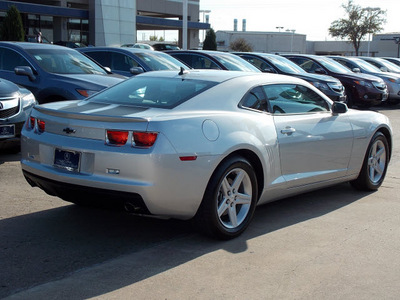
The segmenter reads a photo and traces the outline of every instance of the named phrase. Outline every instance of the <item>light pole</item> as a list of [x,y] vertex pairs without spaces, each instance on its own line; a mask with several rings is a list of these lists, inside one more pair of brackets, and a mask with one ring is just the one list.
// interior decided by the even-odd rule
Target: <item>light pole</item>
[[278,32],[282,32],[280,31],[285,27],[279,26],[277,26],[276,29],[278,29]]
[[291,39],[291,48],[290,53],[294,52],[293,51],[293,42],[294,34],[296,30],[294,29],[287,29],[286,32],[292,32]]
[[[370,23],[371,19],[370,21],[371,16],[371,12],[380,10],[380,8],[376,7],[375,8],[371,7],[368,7],[364,9],[368,12],[368,14],[367,19],[368,17],[368,22]],[[370,35],[371,35],[369,31],[368,36],[368,45],[367,56],[370,56]],[[369,23],[368,25],[370,25]]]

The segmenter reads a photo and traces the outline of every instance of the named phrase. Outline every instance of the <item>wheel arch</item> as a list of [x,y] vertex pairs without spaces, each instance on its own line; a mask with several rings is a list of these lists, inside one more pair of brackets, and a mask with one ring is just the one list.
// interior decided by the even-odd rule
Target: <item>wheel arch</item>
[[390,160],[392,152],[392,143],[393,143],[391,134],[389,129],[385,127],[381,127],[375,132],[379,132],[382,133],[385,137],[388,143],[389,147],[389,160]]
[[264,172],[262,164],[260,159],[256,153],[250,150],[246,149],[240,149],[231,153],[222,160],[218,165],[216,169],[225,161],[230,158],[234,156],[239,156],[244,158],[249,161],[255,172],[257,179],[258,192],[257,199],[259,199],[264,187]]

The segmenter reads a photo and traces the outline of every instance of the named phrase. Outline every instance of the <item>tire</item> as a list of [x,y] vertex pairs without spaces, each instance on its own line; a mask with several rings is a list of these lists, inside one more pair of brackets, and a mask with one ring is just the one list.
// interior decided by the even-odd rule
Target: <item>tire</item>
[[239,236],[248,226],[252,220],[258,197],[257,179],[253,168],[247,160],[238,156],[234,156],[222,162],[211,177],[207,187],[200,207],[196,215],[195,220],[197,226],[202,232],[215,238],[227,240]]
[[390,155],[390,151],[386,137],[380,132],[377,132],[373,137],[368,147],[360,173],[357,179],[350,182],[354,187],[360,190],[367,191],[373,191],[378,189],[382,184],[385,177],[389,161]]

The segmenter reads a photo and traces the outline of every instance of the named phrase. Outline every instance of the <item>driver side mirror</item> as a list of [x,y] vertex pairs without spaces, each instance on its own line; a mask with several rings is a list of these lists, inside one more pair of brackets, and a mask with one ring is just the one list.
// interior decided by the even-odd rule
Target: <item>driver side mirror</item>
[[262,72],[265,73],[275,73],[277,72],[273,69],[268,67],[264,67],[266,68],[262,69]]
[[23,75],[28,77],[30,81],[32,81],[36,79],[36,76],[35,76],[31,67],[27,66],[18,66],[14,68],[14,71],[16,75]]
[[348,111],[347,103],[346,105],[344,102],[335,101],[332,106],[332,113],[335,115],[345,113]]
[[314,72],[317,74],[327,75],[325,74],[327,74],[325,70],[321,68],[316,68]]
[[388,72],[388,71],[387,67],[382,67],[379,69],[383,72]]
[[360,68],[354,68],[351,70],[355,73],[360,73],[361,72]]
[[134,75],[138,75],[139,74],[144,73],[144,72],[143,68],[139,67],[134,67],[130,68],[130,73]]

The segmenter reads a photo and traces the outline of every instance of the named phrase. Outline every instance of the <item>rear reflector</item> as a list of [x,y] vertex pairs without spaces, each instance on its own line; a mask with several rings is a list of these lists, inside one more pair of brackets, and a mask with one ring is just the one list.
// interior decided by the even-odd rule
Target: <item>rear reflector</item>
[[133,132],[132,138],[133,140],[133,146],[142,147],[149,147],[153,146],[157,138],[157,133],[151,132]]
[[108,145],[121,146],[125,145],[128,139],[129,132],[127,131],[121,131],[107,130],[106,133],[106,142]]
[[197,159],[197,156],[181,156],[180,159],[182,161],[193,161]]
[[37,120],[38,131],[41,133],[45,131],[45,121],[38,119]]

